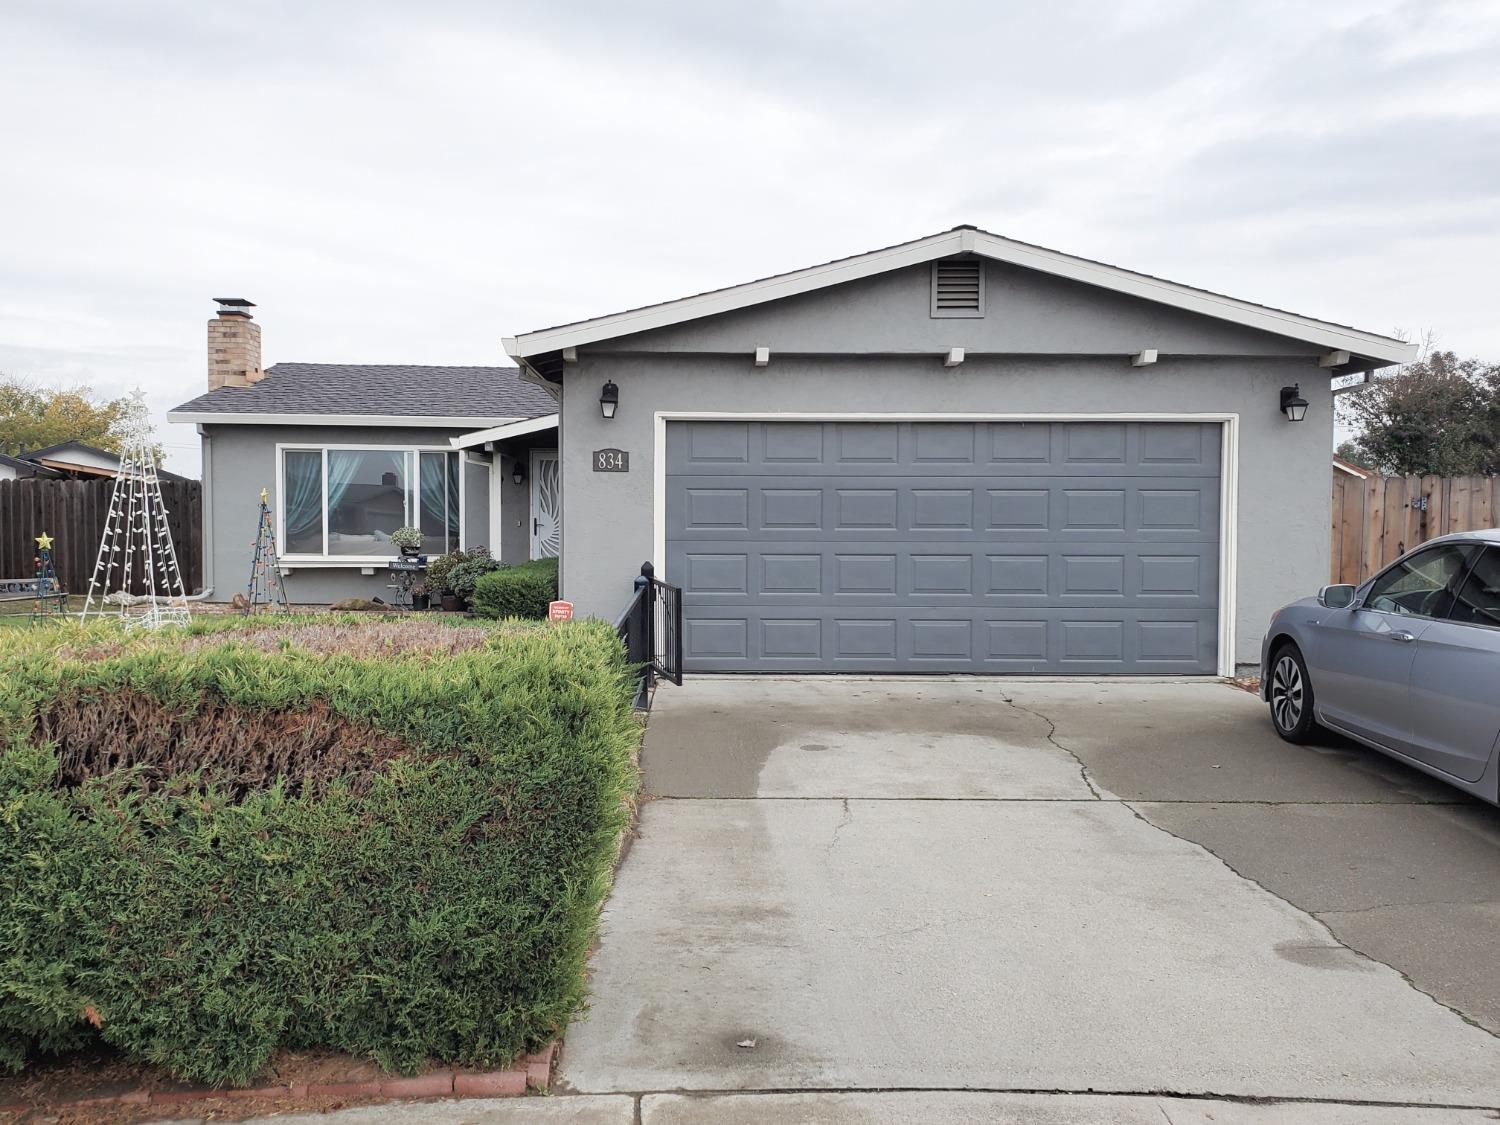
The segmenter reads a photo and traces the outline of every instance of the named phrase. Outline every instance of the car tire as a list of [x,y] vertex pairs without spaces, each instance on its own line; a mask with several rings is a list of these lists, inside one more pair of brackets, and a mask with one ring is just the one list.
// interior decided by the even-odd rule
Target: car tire
[[1295,644],[1288,643],[1280,646],[1272,656],[1269,667],[1270,682],[1267,691],[1273,726],[1280,737],[1289,742],[1301,744],[1311,741],[1318,726],[1314,717],[1314,698],[1312,685],[1304,658]]

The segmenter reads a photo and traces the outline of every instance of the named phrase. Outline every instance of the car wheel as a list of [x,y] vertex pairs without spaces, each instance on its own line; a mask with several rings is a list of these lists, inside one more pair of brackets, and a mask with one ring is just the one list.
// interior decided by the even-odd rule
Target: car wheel
[[1304,743],[1310,740],[1317,725],[1313,715],[1313,691],[1303,656],[1295,645],[1287,644],[1277,650],[1271,661],[1268,695],[1271,714],[1276,731],[1285,740],[1295,743]]

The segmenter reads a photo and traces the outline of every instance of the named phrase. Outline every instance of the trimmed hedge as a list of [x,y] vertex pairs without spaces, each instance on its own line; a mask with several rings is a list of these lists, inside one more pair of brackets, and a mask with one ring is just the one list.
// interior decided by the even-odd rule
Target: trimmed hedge
[[484,575],[478,579],[470,604],[476,615],[487,618],[507,618],[546,619],[549,603],[557,599],[558,587],[558,559],[540,559],[512,566]]
[[434,1059],[456,1065],[494,1067],[553,1039],[583,1002],[585,961],[636,781],[632,685],[618,641],[603,623],[426,629],[421,624],[322,619],[195,624],[184,634],[123,634],[107,626],[45,626],[0,637],[0,1064],[18,1069],[30,1053],[75,1048],[95,1037],[190,1080],[233,1085],[254,1081],[277,1046],[338,1048],[410,1074]]

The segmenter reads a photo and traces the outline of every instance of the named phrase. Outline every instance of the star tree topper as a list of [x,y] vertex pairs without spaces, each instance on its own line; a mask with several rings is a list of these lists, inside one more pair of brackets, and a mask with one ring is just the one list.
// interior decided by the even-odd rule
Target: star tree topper
[[47,550],[51,548],[53,544],[53,538],[45,533],[35,538],[39,549],[43,550]]

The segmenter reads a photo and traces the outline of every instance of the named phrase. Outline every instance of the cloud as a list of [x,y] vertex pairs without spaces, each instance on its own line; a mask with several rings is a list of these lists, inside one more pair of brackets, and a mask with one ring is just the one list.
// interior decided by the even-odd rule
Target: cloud
[[[0,195],[7,223],[0,263],[0,368],[49,380],[146,387],[156,414],[202,389],[204,329],[214,295],[245,295],[258,302],[267,360],[502,363],[501,336],[786,270],[968,222],[1047,245],[1371,329],[1435,329],[1449,348],[1500,356],[1489,264],[1499,249],[1500,9],[1493,4],[1342,0],[1221,5],[1165,0],[1116,5],[1057,0],[1044,5],[833,0],[815,3],[399,2],[209,5],[182,0],[13,0],[0,15],[0,107],[9,157]],[[195,471],[191,430],[173,428],[173,469]]]

